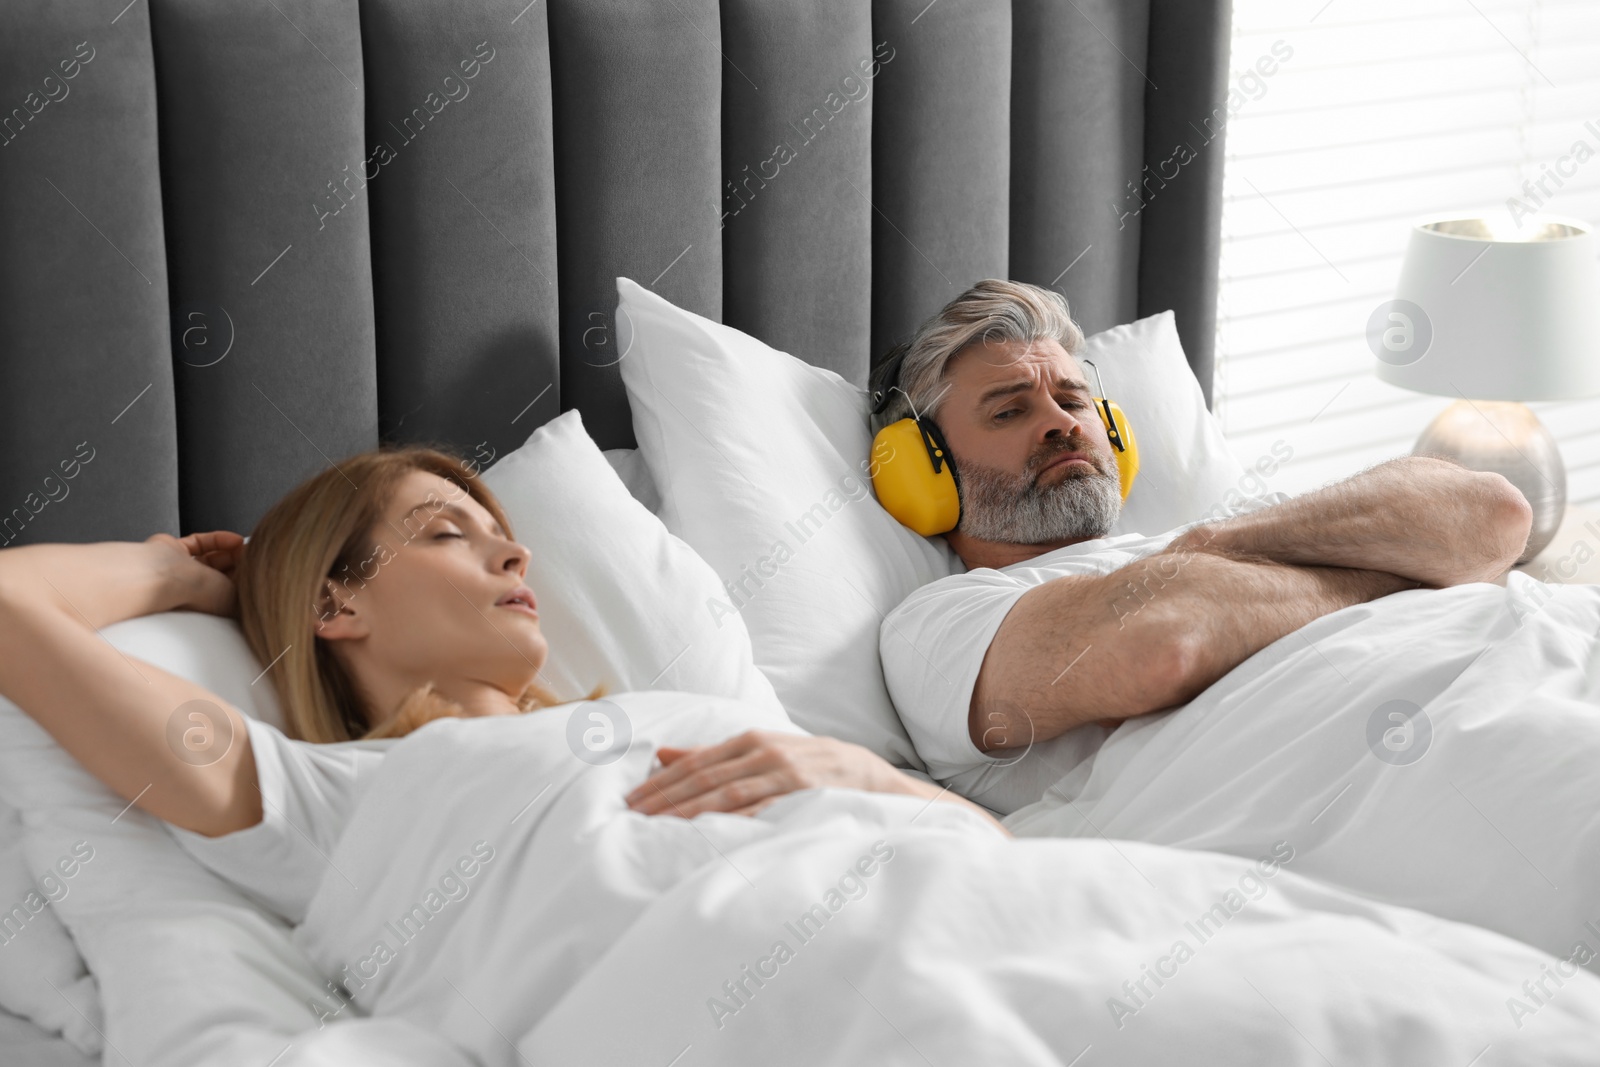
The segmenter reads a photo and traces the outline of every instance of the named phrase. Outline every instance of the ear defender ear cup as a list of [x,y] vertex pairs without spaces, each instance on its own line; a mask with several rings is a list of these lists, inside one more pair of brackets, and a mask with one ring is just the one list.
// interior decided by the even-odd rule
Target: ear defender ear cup
[[953,460],[936,425],[932,420],[907,417],[886,426],[875,436],[872,449],[873,486],[880,504],[899,522],[925,537],[946,533],[958,525],[960,514],[960,494]]
[[[953,459],[934,421],[907,417],[882,428],[875,437],[872,449],[873,488],[881,505],[897,520],[922,536],[934,536],[956,529],[961,513],[959,484]],[[1110,441],[1118,472],[1121,499],[1126,500],[1139,470],[1139,450],[1132,428],[1120,406],[1101,397],[1095,402]]]
[[1121,497],[1126,501],[1140,467],[1138,446],[1129,422],[1118,404],[1103,398],[1095,398],[1112,447],[1118,471]]
[[[961,510],[959,475],[953,457],[933,419],[918,416],[903,418],[882,428],[874,438],[871,453],[872,482],[879,503],[898,521],[922,536],[929,537],[949,532],[958,526]],[[1139,470],[1138,446],[1125,414],[1116,403],[1097,396],[1095,402],[1113,449],[1122,500],[1126,500]],[[902,342],[884,358],[884,384],[871,393],[871,414],[881,414],[888,406],[890,393],[898,388],[900,368],[910,348]]]

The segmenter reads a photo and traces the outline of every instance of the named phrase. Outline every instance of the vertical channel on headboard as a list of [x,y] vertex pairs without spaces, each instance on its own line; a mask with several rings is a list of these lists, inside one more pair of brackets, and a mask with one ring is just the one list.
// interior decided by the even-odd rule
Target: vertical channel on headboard
[[1012,58],[1012,21],[1009,3],[931,4],[924,0],[873,0],[874,41],[886,43],[884,70],[876,80],[873,146],[873,273],[872,348],[874,359],[978,279],[1007,276],[1009,256],[1010,114]]
[[560,411],[556,222],[548,29],[545,6],[444,4],[434,0],[362,0],[361,21],[367,78],[366,149],[364,156],[372,223],[373,281],[378,350],[379,428],[385,441],[442,443],[484,463],[519,447],[532,431]]
[[1149,72],[1162,91],[1147,93],[1145,116],[1145,161],[1159,178],[1143,192],[1138,315],[1145,316],[1172,308],[1183,347],[1209,406],[1212,402],[1213,368],[1224,167],[1225,123],[1216,122],[1228,92],[1232,0],[1150,0]]
[[813,364],[831,369],[860,385],[865,382],[870,357],[873,99],[876,76],[885,70],[874,58],[870,0],[723,0],[722,138],[721,235],[725,259],[724,322]]
[[634,438],[617,363],[621,358],[612,327],[618,275],[627,276],[683,308],[719,321],[722,313],[723,259],[718,223],[720,172],[722,58],[717,0],[547,0],[551,43],[557,218],[560,268],[562,409],[580,408],[589,433],[602,448],[633,446]]
[[147,11],[141,6],[114,22],[97,8],[48,0],[10,0],[0,6],[0,544],[144,538],[156,530],[178,531],[178,480],[159,171],[156,148],[156,100]]
[[218,4],[211,0],[152,0],[151,12],[159,102],[163,200],[172,306],[184,330],[203,325],[204,343],[187,343],[180,329],[172,363],[176,383],[182,525],[185,531],[218,528],[249,530],[272,502],[297,483],[340,457],[376,444],[377,420],[367,198],[359,178],[364,143],[363,70],[357,0],[276,0],[270,5]]
[[1131,190],[1142,178],[1148,29],[1148,5],[1138,0],[1013,0],[1013,43],[1010,277],[1061,291],[1084,333],[1093,333],[1136,318],[1141,216]]

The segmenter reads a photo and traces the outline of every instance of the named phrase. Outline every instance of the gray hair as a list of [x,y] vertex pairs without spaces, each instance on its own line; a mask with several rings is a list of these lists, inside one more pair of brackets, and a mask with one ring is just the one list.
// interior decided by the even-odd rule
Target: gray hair
[[872,373],[872,389],[886,389],[889,369],[903,348],[898,391],[893,392],[880,419],[883,426],[916,413],[931,417],[936,413],[948,390],[943,380],[950,360],[970,345],[983,341],[1024,343],[1048,339],[1057,340],[1069,355],[1076,357],[1082,350],[1085,336],[1070,314],[1066,299],[1057,292],[1031,284],[1003,279],[984,279],[971,287],[922,324],[910,340],[892,350]]

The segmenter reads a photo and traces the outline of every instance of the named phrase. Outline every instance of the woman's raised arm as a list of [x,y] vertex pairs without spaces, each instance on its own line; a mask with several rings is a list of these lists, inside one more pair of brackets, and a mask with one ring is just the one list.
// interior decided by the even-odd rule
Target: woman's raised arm
[[[172,824],[212,837],[254,825],[261,820],[261,800],[247,731],[242,714],[213,692],[116,649],[94,631],[119,620],[184,608],[231,615],[235,601],[230,574],[243,540],[236,534],[221,532],[178,539],[161,533],[144,542],[33,545],[0,550],[0,692],[28,713],[89,771],[125,799]],[[203,764],[186,760],[169,740],[196,725],[183,705],[203,700],[220,709],[232,733],[224,751]]]

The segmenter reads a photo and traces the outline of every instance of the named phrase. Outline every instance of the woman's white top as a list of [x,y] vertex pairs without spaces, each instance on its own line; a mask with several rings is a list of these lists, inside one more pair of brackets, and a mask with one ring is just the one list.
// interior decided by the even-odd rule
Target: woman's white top
[[217,837],[209,837],[171,825],[171,832],[181,846],[200,863],[293,924],[301,922],[319,883],[332,867],[329,859],[366,782],[382,760],[385,750],[399,739],[321,743],[292,740],[272,725],[246,717],[262,798],[263,820],[254,826]]

